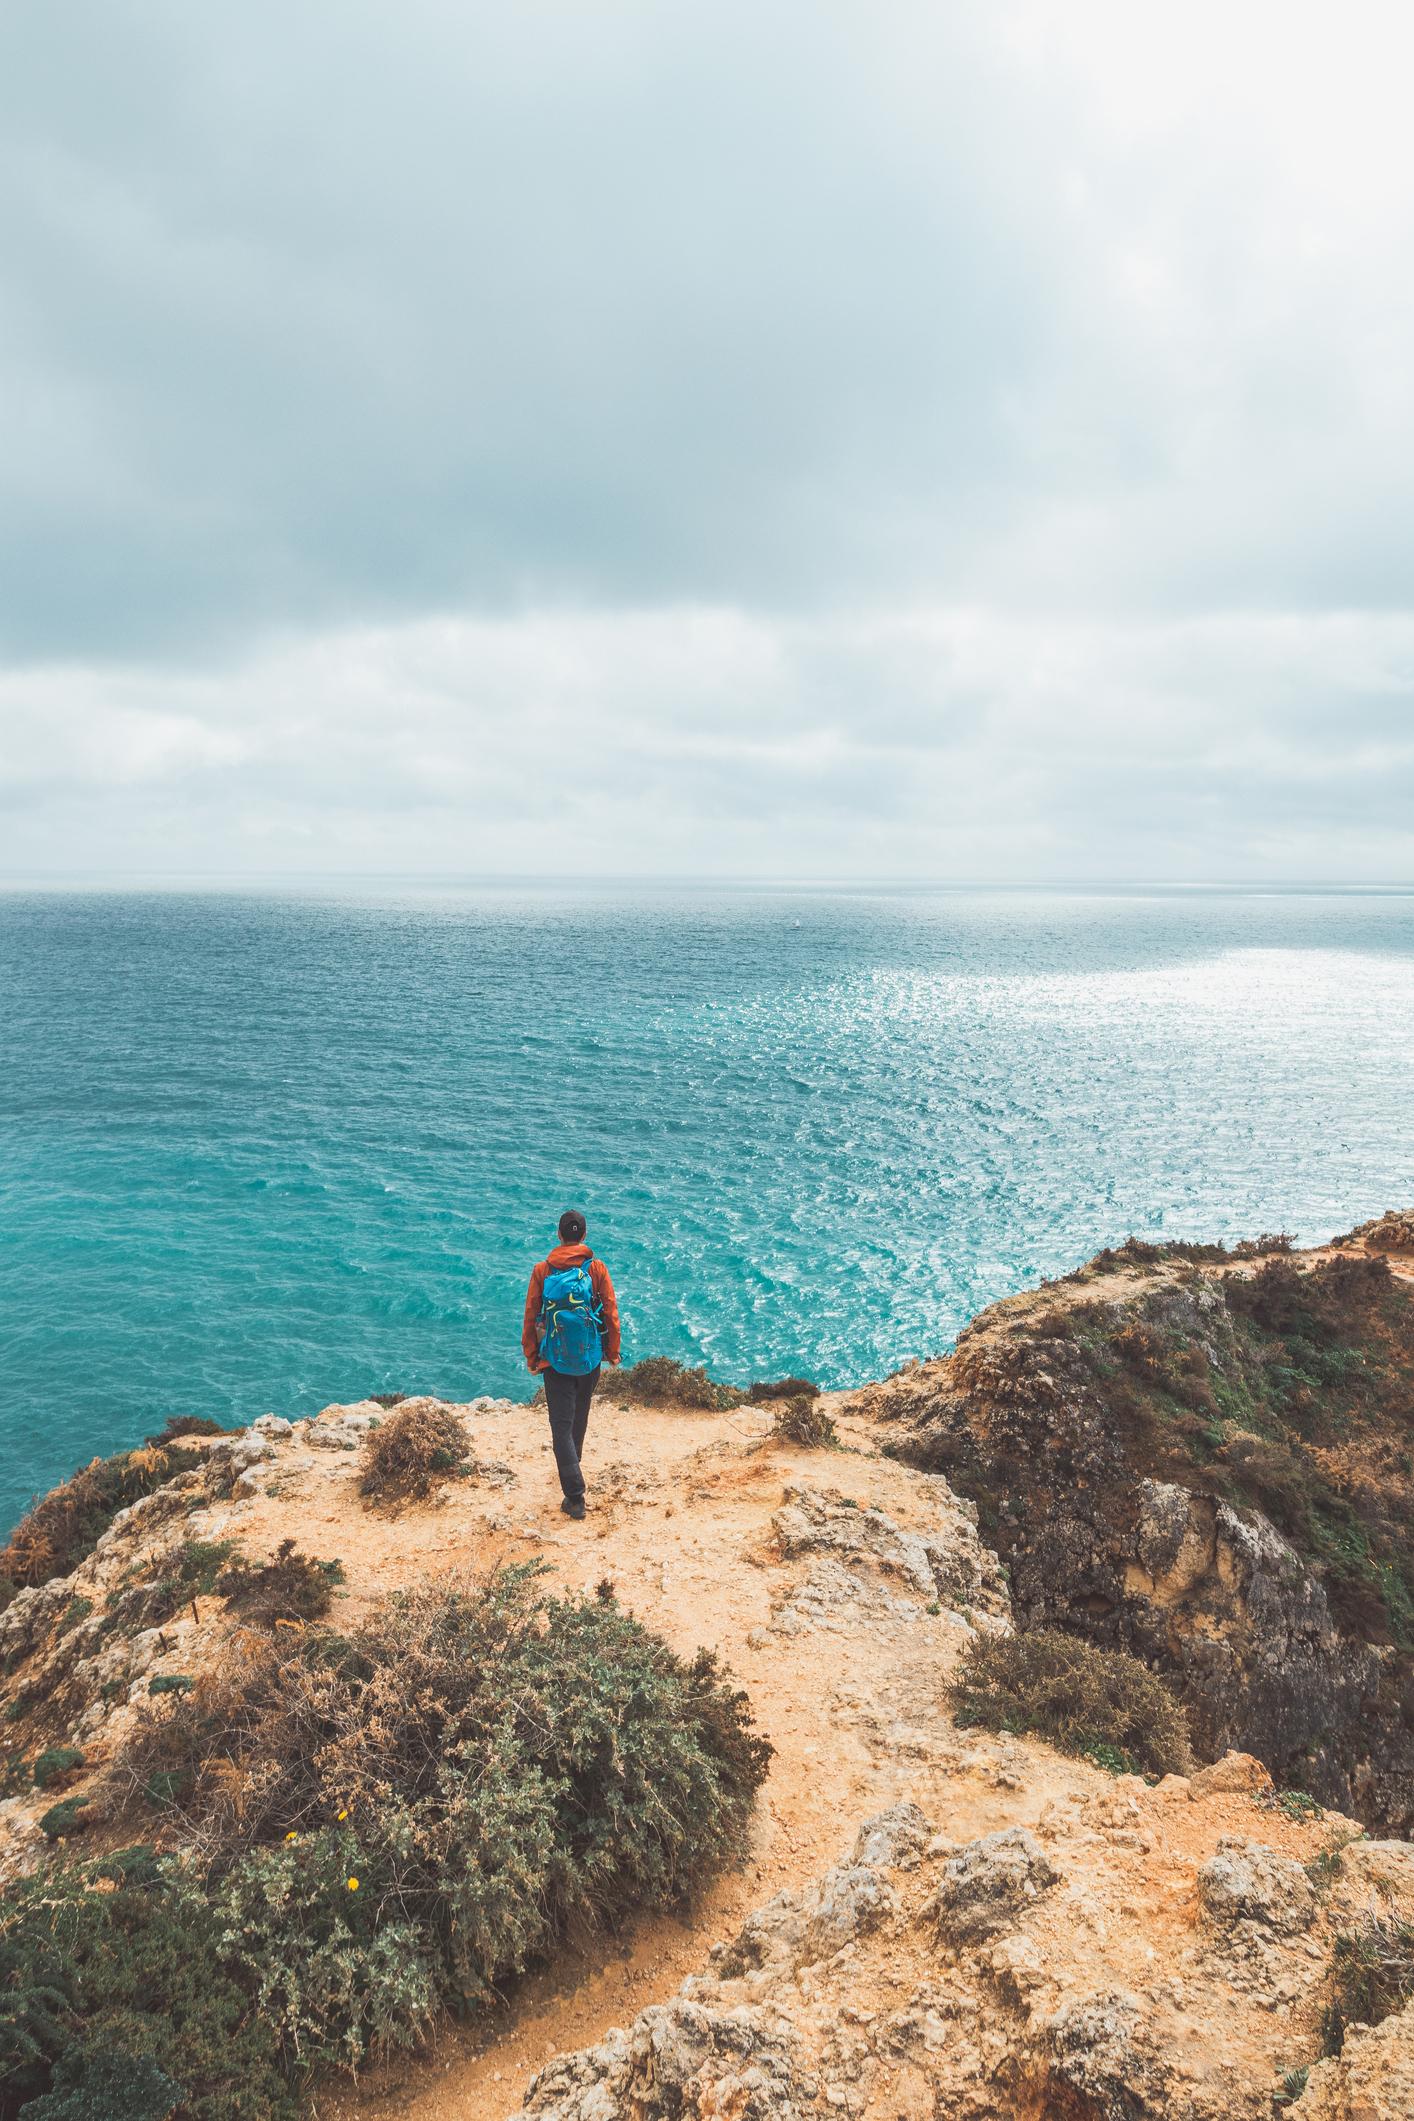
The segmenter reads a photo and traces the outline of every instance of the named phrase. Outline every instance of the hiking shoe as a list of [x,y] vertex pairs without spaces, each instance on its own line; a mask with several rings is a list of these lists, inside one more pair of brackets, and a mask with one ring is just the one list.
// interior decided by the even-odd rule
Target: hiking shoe
[[586,1514],[585,1504],[583,1498],[565,1498],[561,1504],[562,1512],[575,1520],[583,1520]]

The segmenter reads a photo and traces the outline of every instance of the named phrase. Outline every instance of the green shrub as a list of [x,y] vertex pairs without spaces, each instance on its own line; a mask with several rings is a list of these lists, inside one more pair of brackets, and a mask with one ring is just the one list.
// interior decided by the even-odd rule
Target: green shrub
[[742,1403],[743,1394],[715,1385],[704,1368],[689,1368],[671,1358],[657,1356],[646,1358],[621,1373],[613,1385],[614,1397],[627,1404],[666,1405],[716,1411],[726,1406]]
[[409,2046],[424,2032],[446,1993],[444,1957],[434,1928],[387,1906],[358,1836],[336,1826],[275,1847],[251,1849],[212,1889],[228,1958],[290,2063],[311,2059],[356,2068],[367,2055]]
[[343,1581],[344,1572],[340,1561],[318,1561],[298,1552],[292,1539],[283,1540],[268,1564],[254,1565],[239,1556],[216,1581],[215,1589],[245,1622],[271,1626],[279,1619],[310,1621],[325,1616],[331,1604],[334,1587]]
[[43,1789],[84,1765],[84,1755],[79,1749],[66,1746],[48,1747],[38,1755],[33,1765],[32,1780],[36,1787]]
[[1354,1930],[1337,1935],[1332,1958],[1333,1998],[1325,2023],[1326,2051],[1339,2053],[1347,2026],[1357,2024],[1375,2025],[1403,2008],[1414,1996],[1414,1923],[1370,1912]]
[[246,1973],[290,2052],[353,2064],[371,2048],[415,2039],[438,2004],[475,2005],[558,1938],[639,1907],[672,1905],[743,1847],[746,1822],[771,1749],[753,1734],[745,1697],[725,1686],[707,1653],[688,1666],[618,1606],[606,1587],[593,1599],[556,1599],[541,1592],[531,1567],[449,1589],[438,1585],[388,1600],[350,1637],[319,1631],[242,1643],[242,1654],[162,1715],[150,1711],[131,1739],[121,1769],[134,1793],[167,1776],[180,1804],[180,1829],[213,1884]]
[[838,1435],[834,1421],[809,1397],[796,1397],[785,1402],[773,1423],[771,1432],[772,1438],[808,1448],[828,1448],[838,1446]]
[[469,1465],[468,1437],[460,1417],[441,1402],[423,1398],[407,1400],[396,1407],[388,1419],[370,1432],[362,1448],[360,1491],[368,1501],[400,1503],[428,1500],[443,1479],[467,1472]]
[[40,1816],[37,1823],[40,1829],[50,1841],[57,1841],[83,1831],[88,1823],[81,1815],[90,1805],[90,1800],[81,1796],[72,1796],[57,1803]]
[[144,2121],[172,2110],[157,2104],[164,2078],[177,2088],[185,2121],[269,2121],[294,2114],[294,2105],[274,2059],[274,2035],[223,1965],[220,1921],[179,1867],[154,1860],[150,1851],[133,1851],[89,1865],[59,1863],[0,1892],[0,2117],[43,2115],[50,2121]]
[[1104,1766],[1162,1774],[1189,1768],[1192,1759],[1185,1711],[1162,1680],[1130,1653],[1096,1648],[1059,1630],[1046,1628],[1005,1636],[981,1633],[966,1647],[952,1693],[957,1722],[1013,1732],[1033,1732],[1072,1753],[1097,1758]]
[[149,1682],[149,1695],[156,1696],[168,1694],[177,1695],[191,1691],[196,1683],[190,1675],[162,1673],[154,1675]]
[[173,1448],[147,1448],[96,1460],[38,1500],[15,1529],[0,1556],[0,1573],[20,1587],[33,1587],[72,1572],[94,1548],[120,1510],[201,1462],[201,1453]]
[[63,2055],[54,2068],[51,2091],[24,2106],[23,2121],[168,2121],[183,2096],[183,2089],[148,2057],[135,2057],[101,2047],[74,2047]]

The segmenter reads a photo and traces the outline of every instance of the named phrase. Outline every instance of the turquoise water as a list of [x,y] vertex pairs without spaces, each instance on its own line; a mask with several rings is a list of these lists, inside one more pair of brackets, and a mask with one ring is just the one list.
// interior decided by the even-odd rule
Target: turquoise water
[[483,892],[351,896],[12,894],[0,898],[3,1070],[0,1080],[0,1347],[4,1379],[0,1519],[90,1455],[129,1445],[178,1411],[244,1421],[268,1409],[294,1415],[381,1389],[520,1392],[519,1313],[525,1278],[565,1202],[582,1203],[623,1295],[627,1358],[666,1351],[738,1380],[793,1369],[848,1384],[945,1345],[978,1306],[1132,1231],[1234,1237],[1280,1227],[1314,1239],[1414,1196],[1414,896],[778,892]]

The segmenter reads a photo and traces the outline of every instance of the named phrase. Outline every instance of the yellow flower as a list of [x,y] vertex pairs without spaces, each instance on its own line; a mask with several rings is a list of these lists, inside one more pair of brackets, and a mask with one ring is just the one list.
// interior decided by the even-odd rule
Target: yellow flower
[[356,1892],[359,1888],[359,1881],[357,1877],[350,1877],[347,1882],[348,1889]]
[[348,1815],[347,1808],[339,1811],[337,1815],[338,1821],[342,1821],[347,1818]]
[[298,1841],[298,1835],[296,1831],[291,1831],[286,1834],[285,1839],[287,1843]]

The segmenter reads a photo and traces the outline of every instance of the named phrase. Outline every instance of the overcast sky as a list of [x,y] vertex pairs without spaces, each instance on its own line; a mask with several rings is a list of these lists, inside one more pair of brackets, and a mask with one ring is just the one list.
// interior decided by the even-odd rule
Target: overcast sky
[[43,0],[0,19],[0,866],[11,875],[352,872],[1414,880],[1414,18],[1402,2],[1027,0],[296,0]]

